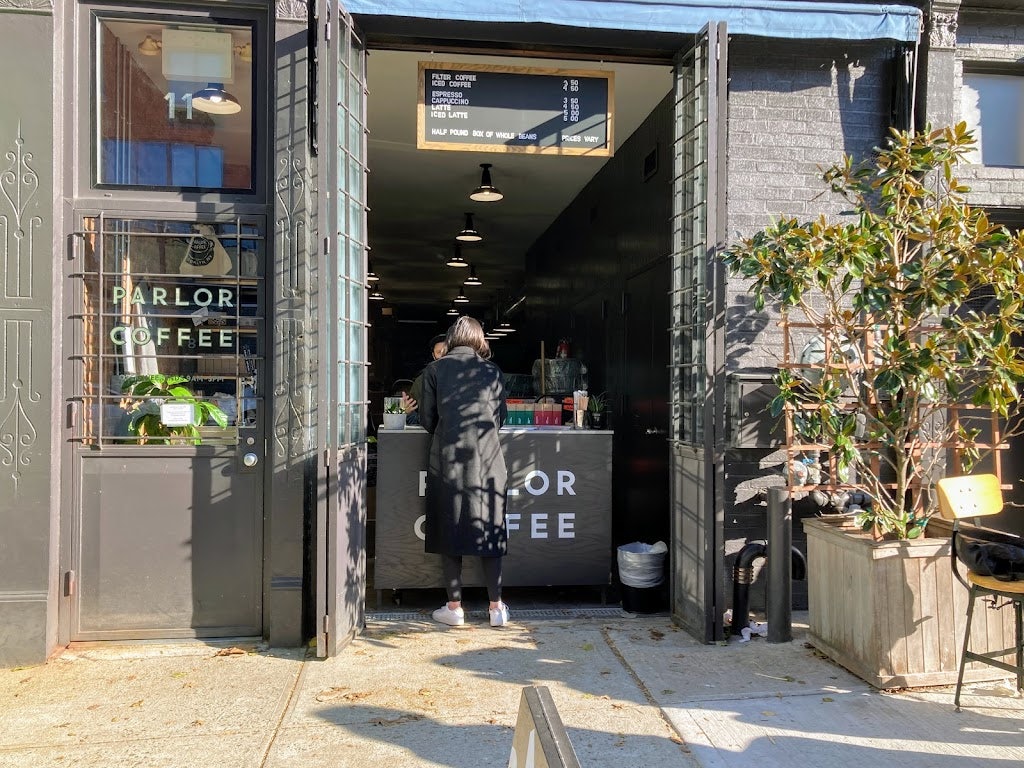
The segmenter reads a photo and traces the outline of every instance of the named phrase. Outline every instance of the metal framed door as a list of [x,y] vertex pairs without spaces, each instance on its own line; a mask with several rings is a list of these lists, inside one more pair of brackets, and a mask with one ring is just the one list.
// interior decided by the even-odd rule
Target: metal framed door
[[329,0],[317,0],[310,30],[315,36],[315,102],[313,107],[320,188],[317,205],[322,239],[318,343],[320,364],[318,379],[320,414],[317,433],[323,456],[317,478],[315,535],[317,656],[332,656],[363,626],[366,584],[366,431],[367,419],[366,178],[366,48],[345,7]]
[[264,437],[265,221],[264,217],[193,218],[101,212],[82,214],[73,241],[68,301],[71,347],[67,362],[71,393],[67,401],[74,511],[72,518],[70,569],[64,573],[64,594],[69,598],[69,640],[242,636],[262,634],[263,473]]
[[264,510],[267,365],[268,195],[270,25],[266,8],[192,5],[113,7],[85,2],[75,5],[66,25],[66,50],[78,52],[68,71],[68,91],[77,94],[64,118],[69,173],[63,194],[71,201],[63,225],[69,240],[63,257],[62,428],[65,439],[63,489],[61,641],[263,635],[264,625]]
[[717,258],[725,233],[725,149],[728,41],[725,23],[711,23],[696,36],[693,47],[676,55],[674,122],[673,215],[671,370],[672,519],[671,594],[673,615],[696,636],[709,642],[723,638],[723,562],[725,406],[724,281]]

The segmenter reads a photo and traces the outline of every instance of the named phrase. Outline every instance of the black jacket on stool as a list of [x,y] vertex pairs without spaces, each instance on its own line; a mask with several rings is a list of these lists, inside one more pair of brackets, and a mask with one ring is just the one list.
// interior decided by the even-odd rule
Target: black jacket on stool
[[470,347],[460,346],[428,365],[423,374],[422,398],[419,407],[421,425],[432,435],[426,484],[425,552],[438,554],[488,557],[505,555],[507,547],[505,516],[507,489],[507,471],[499,439],[499,430],[507,418],[504,377],[497,365],[480,357]]

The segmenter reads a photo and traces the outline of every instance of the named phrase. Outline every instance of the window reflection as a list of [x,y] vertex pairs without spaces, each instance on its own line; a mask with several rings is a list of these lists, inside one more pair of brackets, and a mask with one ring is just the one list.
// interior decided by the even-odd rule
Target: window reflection
[[251,26],[205,25],[102,19],[98,22],[98,115],[97,180],[100,184],[150,187],[248,190],[253,188],[252,153],[254,91],[253,86],[253,31]]
[[989,166],[1003,166],[1018,167],[1024,165],[1024,77],[1015,75],[984,74],[964,72],[961,94],[961,113],[969,128],[973,133],[977,143],[974,149],[967,157],[967,162],[980,163]]

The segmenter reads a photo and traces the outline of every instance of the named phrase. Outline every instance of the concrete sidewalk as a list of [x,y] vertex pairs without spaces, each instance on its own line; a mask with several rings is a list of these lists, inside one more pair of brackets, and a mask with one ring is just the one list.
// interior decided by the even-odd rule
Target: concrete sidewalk
[[471,614],[469,626],[451,629],[434,624],[424,612],[377,619],[335,659],[319,660],[307,652],[198,643],[74,647],[43,666],[0,671],[0,766],[6,768],[142,766],[149,768],[293,768],[299,766],[507,766],[523,686],[547,685],[583,768],[635,766],[732,767],[898,765],[902,768],[1020,765],[1024,762],[1024,702],[1003,685],[971,686],[963,714],[953,713],[951,688],[883,695],[806,647],[798,624],[793,643],[769,644],[761,638],[722,646],[701,646],[664,617],[634,617],[618,612],[546,611],[514,613],[512,626],[490,629],[482,612]]

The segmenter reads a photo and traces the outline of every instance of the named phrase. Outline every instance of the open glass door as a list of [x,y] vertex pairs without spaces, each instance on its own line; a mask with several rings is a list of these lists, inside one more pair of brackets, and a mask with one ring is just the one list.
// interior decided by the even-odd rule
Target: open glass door
[[671,349],[672,445],[672,496],[671,611],[693,635],[712,641],[722,638],[722,564],[724,461],[724,280],[716,255],[724,240],[726,203],[725,190],[725,150],[727,74],[727,40],[725,23],[711,23],[696,37],[693,47],[676,56],[674,122],[672,301]]
[[319,270],[319,306],[318,443],[322,450],[316,493],[316,571],[317,653],[321,657],[335,654],[363,625],[366,569],[365,501],[367,400],[366,285],[366,49],[348,13],[330,0],[318,0],[310,27],[316,36],[315,107],[319,186],[318,215],[322,237]]

